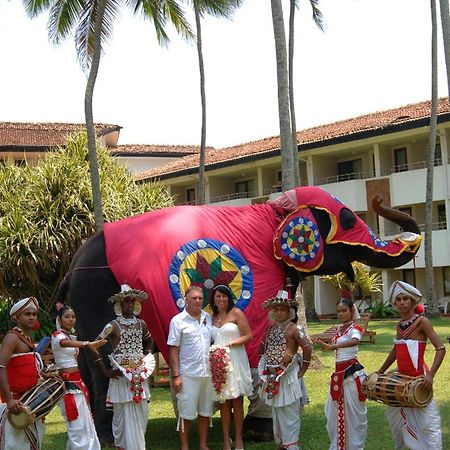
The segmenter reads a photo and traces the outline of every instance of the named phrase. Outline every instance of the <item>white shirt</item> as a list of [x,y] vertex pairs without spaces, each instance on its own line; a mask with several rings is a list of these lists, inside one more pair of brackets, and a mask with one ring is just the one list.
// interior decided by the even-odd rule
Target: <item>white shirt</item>
[[[60,343],[63,340],[68,340],[69,338],[66,334],[61,331],[56,331],[52,336],[52,341],[51,345],[54,356],[55,363],[58,369],[62,369],[66,368],[77,367],[77,357],[79,352],[77,348],[67,347],[62,347]],[[75,338],[73,335],[71,338]]]
[[202,310],[201,313],[200,322],[191,316],[185,310],[172,318],[169,329],[169,334],[167,342],[168,346],[174,346],[179,347],[179,366],[180,374],[195,377],[210,377],[209,362],[209,350],[212,338],[212,321],[211,316]]
[[[350,347],[338,348],[336,351],[336,362],[341,362],[353,359],[357,359],[358,351],[358,344]],[[339,344],[347,342],[355,338],[360,342],[362,335],[360,331],[352,326],[345,332],[345,334],[337,338],[336,343]]]

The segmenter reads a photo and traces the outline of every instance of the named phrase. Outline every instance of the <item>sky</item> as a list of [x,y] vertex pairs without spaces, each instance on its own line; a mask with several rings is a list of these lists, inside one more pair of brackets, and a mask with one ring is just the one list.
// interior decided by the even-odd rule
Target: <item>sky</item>
[[[312,22],[309,1],[303,0],[297,12],[295,50],[295,104],[298,130],[429,99],[431,94],[431,22],[428,0],[319,0],[326,27],[324,34]],[[113,33],[102,58],[94,94],[94,121],[122,126],[118,144],[200,145],[201,109],[197,52],[195,44],[185,42],[172,31],[169,48],[158,47],[152,23],[124,10],[115,25]],[[207,18],[202,22],[207,104],[207,146],[223,148],[279,134],[275,52],[270,0],[246,0],[231,20]],[[46,29],[47,19],[46,13],[31,21],[27,16],[20,0],[0,2],[0,121],[17,122],[84,122],[84,96],[86,77],[77,61],[73,37],[56,46],[49,42]],[[443,51],[439,46],[439,96],[448,96]],[[287,16],[289,3],[285,0],[283,4]]]

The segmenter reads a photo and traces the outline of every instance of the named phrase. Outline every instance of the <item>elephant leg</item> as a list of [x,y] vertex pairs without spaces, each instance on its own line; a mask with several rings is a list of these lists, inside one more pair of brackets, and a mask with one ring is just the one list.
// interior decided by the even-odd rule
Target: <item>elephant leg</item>
[[[112,304],[107,301],[111,296],[119,291],[120,287],[107,265],[103,233],[99,233],[88,240],[78,251],[62,287],[61,292],[65,292],[63,299],[58,297],[58,301],[64,301],[71,304],[76,314],[78,338],[82,340],[94,340],[102,330],[105,325],[115,317]],[[80,352],[79,363],[80,373],[89,390],[92,409],[98,436],[102,443],[112,443],[113,439],[111,426],[112,420],[112,411],[106,408],[106,398],[109,381],[103,374],[98,366],[94,361],[95,357],[90,351],[84,349]],[[106,356],[112,352],[112,347],[108,344],[100,349],[106,364],[108,364]]]

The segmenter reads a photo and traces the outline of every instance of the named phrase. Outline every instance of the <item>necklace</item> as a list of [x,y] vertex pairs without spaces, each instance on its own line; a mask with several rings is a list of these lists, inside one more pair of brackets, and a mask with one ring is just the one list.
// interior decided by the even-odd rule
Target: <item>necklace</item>
[[116,320],[121,324],[126,326],[130,326],[136,324],[137,322],[137,318],[138,317],[134,316],[131,318],[126,318],[121,315],[119,315]]
[[[222,315],[221,317],[218,313],[218,323],[219,327],[221,326],[222,322]],[[227,315],[226,312],[223,316],[224,321],[225,320]]]
[[21,328],[20,328],[16,326],[12,328],[14,330],[32,347],[34,348],[34,344],[30,336],[26,335]]
[[410,319],[400,321],[399,323],[399,327],[403,330],[404,330],[410,326],[419,316],[418,314],[414,314]]

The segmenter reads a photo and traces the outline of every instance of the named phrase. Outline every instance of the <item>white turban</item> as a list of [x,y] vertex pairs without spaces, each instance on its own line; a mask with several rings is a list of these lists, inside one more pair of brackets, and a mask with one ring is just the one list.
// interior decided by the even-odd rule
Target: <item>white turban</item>
[[22,299],[15,303],[11,309],[10,312],[10,316],[13,317],[20,315],[25,309],[29,307],[33,308],[36,312],[39,310],[39,305],[37,299],[33,297],[29,297]]
[[388,296],[389,301],[395,306],[395,300],[397,296],[402,294],[407,295],[411,297],[414,305],[420,302],[422,295],[420,291],[413,286],[405,282],[397,280],[393,283],[389,289]]

